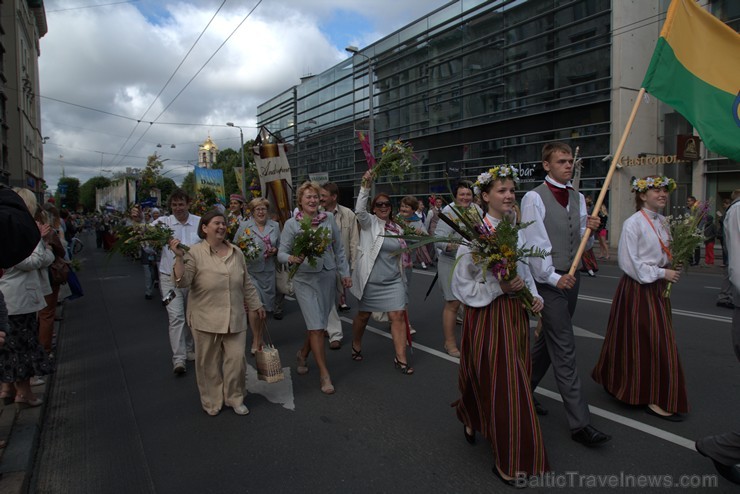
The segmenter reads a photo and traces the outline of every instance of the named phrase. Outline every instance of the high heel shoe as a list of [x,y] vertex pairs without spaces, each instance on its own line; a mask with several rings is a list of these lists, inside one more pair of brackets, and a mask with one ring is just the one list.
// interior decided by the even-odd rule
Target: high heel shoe
[[43,399],[38,397],[31,400],[28,399],[22,395],[17,394],[14,401],[18,409],[31,408],[37,407],[43,404]]
[[325,394],[334,394],[335,390],[335,389],[331,381],[331,380],[330,376],[325,376],[320,378],[321,388],[320,386],[321,391]]
[[396,358],[394,360],[394,364],[395,368],[399,370],[402,374],[408,375],[412,375],[414,373],[414,369],[405,362],[401,361]]
[[445,343],[444,348],[448,355],[455,358],[459,358],[461,354],[460,353],[459,349],[454,345],[448,347]]
[[475,431],[471,432],[473,433],[468,433],[468,427],[464,425],[463,431],[464,433],[465,438],[468,443],[472,445],[475,444]]

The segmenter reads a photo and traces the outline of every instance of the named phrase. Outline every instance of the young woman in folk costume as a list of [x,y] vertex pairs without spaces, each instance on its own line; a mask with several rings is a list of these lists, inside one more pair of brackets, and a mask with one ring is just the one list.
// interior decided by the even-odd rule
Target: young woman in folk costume
[[671,240],[665,218],[659,212],[665,207],[668,195],[676,186],[674,181],[666,177],[651,176],[633,181],[632,189],[636,196],[636,212],[623,223],[618,250],[619,266],[624,272],[613,299],[606,336],[598,363],[592,372],[593,379],[619,400],[634,405],[646,405],[647,413],[671,421],[681,421],[683,413],[689,412],[686,385],[673,330],[670,298],[663,295],[667,282],[679,282],[680,272],[667,268],[671,263],[670,244]]
[[[531,361],[529,347],[529,318],[521,301],[513,295],[527,285],[534,296],[533,311],[542,311],[543,303],[527,265],[522,263],[517,266],[518,276],[510,281],[500,281],[484,266],[474,263],[470,249],[463,245],[457,249],[457,264],[453,273],[451,288],[453,295],[466,306],[462,332],[459,378],[460,399],[454,403],[458,417],[463,424],[466,440],[472,444],[475,440],[475,431],[480,432],[491,444],[495,458],[494,473],[507,483],[514,485],[514,478],[521,474],[538,475],[549,469],[547,457],[530,386]],[[483,222],[494,232],[504,216],[512,217],[518,173],[516,168],[503,165],[494,173],[489,172],[481,175],[475,185],[480,191],[482,202],[488,209]],[[518,243],[521,248],[525,245],[524,231],[520,231]]]

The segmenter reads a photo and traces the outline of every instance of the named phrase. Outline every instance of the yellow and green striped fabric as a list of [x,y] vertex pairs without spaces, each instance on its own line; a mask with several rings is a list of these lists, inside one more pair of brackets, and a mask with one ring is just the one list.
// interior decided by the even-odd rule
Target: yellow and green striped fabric
[[668,10],[666,19],[642,85],[648,92],[680,112],[696,129],[707,147],[713,151],[736,161],[740,161],[740,35],[725,24],[700,7],[695,0],[673,0]]

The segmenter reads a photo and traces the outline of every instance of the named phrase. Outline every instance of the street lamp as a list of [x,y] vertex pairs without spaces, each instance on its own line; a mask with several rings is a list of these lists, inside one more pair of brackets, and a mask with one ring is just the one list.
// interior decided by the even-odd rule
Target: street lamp
[[[374,153],[374,103],[374,76],[373,59],[366,55],[360,52],[358,47],[350,45],[345,48],[345,50],[353,55],[364,57],[368,63],[368,87],[369,95],[368,110],[369,114],[368,121],[368,143],[372,153]],[[373,181],[371,185],[371,197],[375,197],[375,181]],[[354,62],[353,64],[353,71],[354,69]]]
[[232,122],[227,122],[226,125],[230,127],[234,127],[240,129],[240,151],[242,170],[242,195],[246,198],[247,191],[246,178],[246,171],[244,154],[244,150],[243,131],[241,127],[236,125]]

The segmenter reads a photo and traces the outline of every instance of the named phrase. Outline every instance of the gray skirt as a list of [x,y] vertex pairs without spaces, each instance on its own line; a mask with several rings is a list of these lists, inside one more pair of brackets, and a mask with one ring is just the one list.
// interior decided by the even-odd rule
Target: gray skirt
[[297,272],[293,279],[295,295],[304,318],[307,330],[323,330],[327,328],[329,314],[336,301],[336,269],[328,270],[324,269],[318,272]]
[[250,278],[258,292],[262,303],[265,310],[269,312],[273,311],[276,292],[276,274],[275,270],[267,270],[260,272],[249,272]]
[[443,293],[444,299],[446,301],[455,301],[457,300],[453,294],[451,288],[451,284],[452,272],[455,260],[452,258],[441,253],[438,257],[438,263],[437,267],[438,275],[438,284]]

